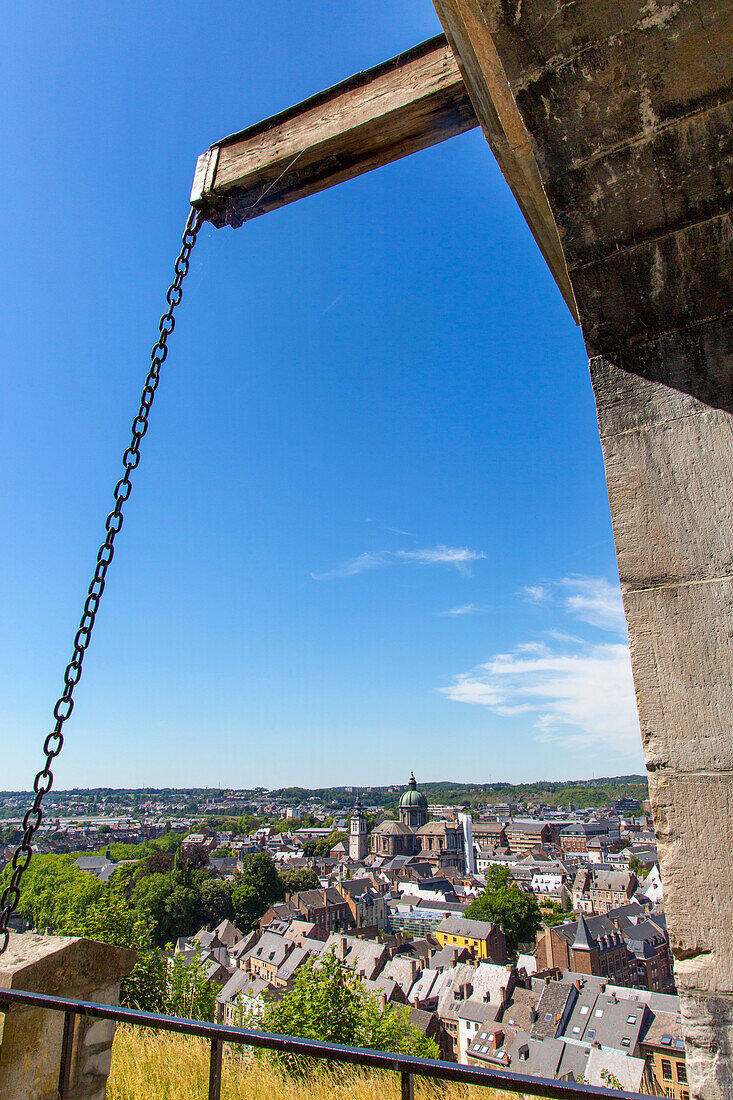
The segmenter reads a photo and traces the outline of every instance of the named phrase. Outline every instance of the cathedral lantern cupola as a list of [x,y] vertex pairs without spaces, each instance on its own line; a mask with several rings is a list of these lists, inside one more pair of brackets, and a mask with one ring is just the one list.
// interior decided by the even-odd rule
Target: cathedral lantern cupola
[[413,829],[417,829],[428,823],[428,806],[427,801],[423,793],[417,790],[417,784],[413,773],[411,773],[407,791],[402,796],[399,803],[399,819],[401,823]]

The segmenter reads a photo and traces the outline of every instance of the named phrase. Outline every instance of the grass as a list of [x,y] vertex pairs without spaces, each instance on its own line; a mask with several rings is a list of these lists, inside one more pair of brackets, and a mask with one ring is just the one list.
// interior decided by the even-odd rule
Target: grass
[[[108,1100],[204,1100],[208,1093],[209,1043],[191,1036],[149,1031],[141,1028],[118,1026],[114,1042],[112,1064],[107,1093]],[[222,1085],[222,1100],[400,1100],[400,1086],[398,1074],[362,1071],[354,1067],[342,1067],[338,1075],[317,1072],[305,1079],[287,1077],[268,1059],[247,1058],[225,1046]],[[469,1086],[444,1084],[415,1080],[415,1100],[508,1100],[518,1094]]]

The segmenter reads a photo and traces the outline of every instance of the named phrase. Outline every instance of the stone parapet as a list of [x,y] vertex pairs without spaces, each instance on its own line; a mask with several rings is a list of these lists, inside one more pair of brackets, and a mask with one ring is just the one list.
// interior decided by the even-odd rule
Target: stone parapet
[[[136,957],[134,951],[76,937],[56,937],[25,933],[11,936],[8,948],[0,958],[0,988],[20,990],[115,1005],[119,1003],[120,980],[132,970]],[[0,1100],[58,1100],[64,1016],[61,1012],[14,1006],[0,1016]],[[63,1100],[104,1100],[115,1027],[114,1021],[98,1020],[78,1016],[75,1025],[70,1086]]]

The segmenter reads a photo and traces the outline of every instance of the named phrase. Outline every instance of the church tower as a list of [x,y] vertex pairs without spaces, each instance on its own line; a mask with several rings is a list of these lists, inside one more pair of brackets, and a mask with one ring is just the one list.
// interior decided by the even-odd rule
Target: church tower
[[366,857],[368,851],[367,828],[366,817],[363,810],[359,795],[357,795],[351,817],[349,841],[349,856],[352,861],[363,862]]

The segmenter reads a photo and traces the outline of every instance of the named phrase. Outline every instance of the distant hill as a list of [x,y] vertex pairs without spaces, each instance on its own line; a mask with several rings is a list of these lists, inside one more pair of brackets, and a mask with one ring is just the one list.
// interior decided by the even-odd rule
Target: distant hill
[[[586,780],[544,781],[522,784],[498,783],[461,783],[450,781],[418,781],[418,787],[426,795],[429,804],[456,804],[469,803],[473,809],[479,804],[508,802],[530,804],[543,803],[554,806],[607,807],[622,796],[643,800],[649,797],[646,775],[627,775]],[[316,789],[290,787],[272,790],[271,794],[290,804],[301,804],[314,797],[326,803],[335,803],[348,807],[353,801],[356,788],[335,787]],[[358,787],[365,802],[386,807],[396,804],[404,784],[395,784],[388,786]]]
[[[542,781],[520,784],[500,783],[461,783],[448,780],[417,782],[431,804],[469,805],[475,811],[479,805],[511,802],[528,805],[543,803],[553,806],[606,807],[622,796],[643,800],[649,797],[646,775],[633,775],[559,781]],[[71,798],[87,803],[89,812],[101,813],[103,798],[128,806],[132,812],[148,799],[178,804],[194,801],[198,804],[209,799],[219,799],[233,796],[244,803],[265,796],[271,796],[288,805],[306,804],[313,799],[331,807],[350,809],[358,789],[367,804],[394,810],[405,785],[405,781],[389,785],[375,786],[340,786],[312,789],[300,787],[287,787],[269,791],[261,787],[253,789],[187,788],[158,788],[118,789],[110,788],[54,790],[45,798],[49,809]],[[18,797],[23,792],[0,792],[0,799]],[[0,808],[0,819],[19,811]]]

